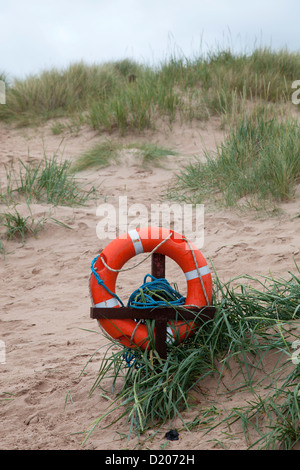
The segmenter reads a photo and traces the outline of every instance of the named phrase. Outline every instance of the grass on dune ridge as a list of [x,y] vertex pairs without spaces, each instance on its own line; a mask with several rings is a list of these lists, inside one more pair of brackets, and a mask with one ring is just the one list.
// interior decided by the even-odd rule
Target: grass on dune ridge
[[28,77],[23,80],[15,79],[7,88],[6,105],[0,108],[0,119],[24,125],[51,118],[76,116],[79,122],[84,122],[99,130],[113,131],[117,128],[122,134],[130,130],[142,130],[146,128],[155,128],[157,117],[163,115],[171,124],[179,114],[181,120],[207,119],[212,115],[226,115],[238,111],[245,100],[261,100],[271,103],[286,103],[291,101],[292,82],[300,77],[300,54],[289,52],[285,50],[273,51],[268,48],[254,50],[251,54],[234,54],[229,50],[221,50],[190,59],[185,57],[173,55],[158,66],[152,67],[140,64],[128,59],[110,63],[89,65],[82,62],[73,64],[62,70],[53,69],[42,72],[38,75]]
[[[149,67],[128,59],[109,63],[88,65],[82,62],[73,64],[62,70],[52,69],[22,80],[16,80],[10,84],[4,74],[7,85],[6,105],[0,107],[0,119],[20,125],[39,123],[48,119],[64,117],[70,120],[70,125],[56,121],[52,127],[53,133],[59,134],[67,127],[76,133],[83,123],[101,132],[117,132],[122,135],[150,128],[155,129],[157,123],[166,120],[171,126],[175,119],[192,124],[196,120],[207,120],[211,116],[219,116],[223,126],[229,127],[229,135],[225,143],[218,148],[217,155],[206,154],[206,165],[195,163],[186,166],[165,195],[169,198],[183,201],[202,202],[208,198],[228,206],[245,205],[258,207],[291,199],[299,179],[299,136],[297,118],[291,119],[288,114],[293,90],[292,83],[300,77],[300,54],[284,50],[274,51],[269,48],[258,48],[249,53],[233,54],[230,49],[213,51],[193,58],[173,55],[156,67]],[[100,144],[82,155],[73,166],[75,171],[96,164],[103,167],[116,158],[121,147],[116,143]],[[166,149],[147,149],[136,146],[144,156],[143,163],[158,163]],[[299,107],[294,105],[295,114]]]
[[17,170],[12,164],[6,168],[6,183],[0,189],[0,202],[5,204],[16,203],[23,197],[28,203],[37,202],[43,202],[55,206],[60,205],[77,206],[84,205],[95,192],[95,187],[85,189],[70,171],[70,162],[66,160],[61,162],[55,153],[50,159],[45,155],[41,162],[26,161],[28,162],[19,161],[19,167]]
[[[186,166],[165,195],[169,198],[183,201],[202,202],[208,198],[228,206],[245,205],[257,207],[272,204],[276,206],[278,202],[292,198],[299,179],[299,136],[297,119],[288,116],[293,90],[292,83],[300,77],[300,54],[284,50],[274,51],[269,48],[258,48],[249,53],[233,54],[230,49],[213,51],[193,58],[173,55],[156,67],[143,65],[129,59],[109,63],[88,65],[82,62],[73,64],[62,70],[53,69],[10,83],[3,73],[7,84],[6,105],[0,107],[0,119],[20,125],[39,123],[51,118],[68,118],[70,125],[57,120],[52,127],[53,133],[60,134],[66,128],[77,133],[83,123],[101,132],[124,134],[154,128],[164,120],[171,126],[175,120],[190,123],[205,120],[212,116],[219,116],[222,124],[229,132],[226,142],[218,148],[216,155],[206,154],[206,165],[195,163]],[[117,143],[100,144],[82,155],[73,166],[75,171],[96,164],[103,167],[116,158],[121,148]],[[147,149],[136,146],[143,155],[143,163],[158,163],[166,149]],[[294,109],[296,114],[298,107],[293,105]]]

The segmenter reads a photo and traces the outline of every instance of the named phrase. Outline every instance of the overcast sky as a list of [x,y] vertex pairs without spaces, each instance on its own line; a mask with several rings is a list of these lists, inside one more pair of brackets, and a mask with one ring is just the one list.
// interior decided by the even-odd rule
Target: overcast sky
[[235,51],[251,51],[256,46],[268,46],[274,49],[287,47],[291,51],[300,51],[300,0],[294,0],[208,0],[27,0],[0,0],[0,72],[4,71],[11,77],[22,77],[55,66],[59,68],[67,66],[72,62],[83,60],[88,63],[99,63],[122,59],[128,57],[152,65],[159,63],[176,51],[190,57],[217,48],[230,48]]

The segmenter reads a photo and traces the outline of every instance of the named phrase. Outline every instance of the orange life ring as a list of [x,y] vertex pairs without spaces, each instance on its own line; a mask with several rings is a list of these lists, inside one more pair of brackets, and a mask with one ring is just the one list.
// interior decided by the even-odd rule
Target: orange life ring
[[[94,267],[97,273],[110,292],[97,282],[96,276],[92,274],[90,278],[90,290],[94,307],[105,307],[118,308],[120,304],[114,295],[118,272],[128,260],[140,253],[152,252],[161,243],[155,252],[163,254],[173,259],[180,267],[185,275],[187,282],[187,295],[184,305],[204,306],[211,303],[212,295],[212,279],[207,262],[197,247],[176,232],[160,227],[143,227],[129,232],[118,237],[109,243],[100,254],[95,262]],[[148,343],[148,336],[146,324],[137,324],[133,319],[100,319],[99,323],[109,336],[117,340],[125,346],[133,348],[139,346],[146,350]],[[193,322],[173,321],[168,324],[173,334],[180,342],[190,335],[195,327]],[[195,264],[194,256],[196,260],[197,266]]]

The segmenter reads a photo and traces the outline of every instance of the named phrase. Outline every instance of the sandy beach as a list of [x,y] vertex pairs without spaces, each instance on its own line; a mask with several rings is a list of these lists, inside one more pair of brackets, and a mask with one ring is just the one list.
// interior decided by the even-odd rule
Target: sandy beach
[[[49,206],[45,204],[31,204],[31,211],[35,218],[49,217],[45,227],[36,237],[28,237],[24,244],[14,240],[5,242],[5,252],[0,258],[1,300],[0,339],[5,345],[5,363],[0,364],[0,390],[1,396],[0,417],[0,449],[81,449],[85,431],[96,418],[105,413],[112,398],[96,392],[90,397],[89,392],[96,378],[100,363],[107,348],[107,340],[89,315],[90,303],[88,284],[91,262],[110,240],[97,238],[96,229],[99,218],[96,214],[97,206],[104,202],[117,205],[119,196],[127,196],[128,204],[142,203],[150,210],[151,204],[159,201],[161,192],[182,164],[195,156],[202,157],[204,150],[214,150],[225,138],[218,119],[213,119],[204,124],[192,126],[174,124],[172,128],[144,132],[138,135],[122,137],[111,135],[111,140],[150,142],[173,149],[178,154],[164,159],[161,166],[143,167],[132,152],[123,155],[122,162],[103,169],[91,168],[77,174],[83,183],[99,185],[99,199],[81,207]],[[220,280],[224,282],[241,275],[287,277],[289,272],[296,272],[295,261],[300,266],[300,243],[299,188],[295,200],[280,205],[282,214],[265,217],[245,211],[241,214],[234,211],[205,208],[204,244],[201,251],[209,263],[213,263]],[[82,125],[77,135],[67,132],[54,136],[49,122],[41,127],[17,129],[0,122],[0,177],[5,175],[5,164],[30,159],[38,161],[55,153],[61,158],[73,161],[86,150],[107,137]],[[108,426],[113,420],[112,415],[108,415],[90,437],[83,448],[102,450],[135,449],[160,449],[166,444],[167,425],[150,440],[150,429],[139,439],[135,435],[127,443],[128,426],[125,419]],[[189,433],[180,423],[174,423],[179,431],[179,440],[168,443],[168,450],[191,449],[221,449],[220,441],[226,449],[247,449],[240,423],[235,423],[229,431],[221,426],[207,435],[200,427]],[[202,390],[210,393],[209,397],[198,394],[199,407],[216,402],[220,415],[250,398],[250,392],[225,393],[227,388],[234,384],[234,370],[227,372],[219,389],[215,393],[216,381],[212,378],[201,383]],[[118,276],[117,292],[125,300],[143,281],[144,275],[150,271],[150,260],[132,272],[122,273]],[[184,290],[186,281],[178,266],[167,260],[166,277]],[[18,211],[26,216],[28,209],[25,203],[18,205]],[[50,220],[50,216],[68,225],[69,229]]]

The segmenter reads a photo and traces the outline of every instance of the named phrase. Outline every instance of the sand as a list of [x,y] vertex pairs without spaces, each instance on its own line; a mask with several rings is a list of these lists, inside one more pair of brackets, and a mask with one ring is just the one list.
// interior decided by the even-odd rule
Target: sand
[[[36,218],[53,216],[71,226],[71,230],[49,221],[37,237],[29,237],[24,244],[15,241],[5,242],[6,254],[0,258],[1,298],[0,339],[6,345],[6,362],[0,365],[0,449],[81,449],[83,433],[95,419],[105,412],[110,401],[97,391],[89,398],[89,391],[96,378],[100,362],[107,348],[107,340],[89,315],[90,303],[88,284],[91,260],[107,245],[108,239],[97,239],[96,228],[99,218],[96,214],[96,207],[103,202],[117,205],[119,196],[127,196],[128,204],[142,203],[150,210],[151,204],[158,202],[162,189],[182,164],[194,155],[203,156],[204,149],[213,150],[225,137],[217,119],[200,126],[188,127],[175,125],[170,129],[147,132],[139,136],[128,136],[120,141],[140,141],[156,143],[177,150],[178,156],[169,156],[162,167],[143,168],[132,153],[125,155],[123,163],[103,169],[89,169],[79,175],[85,182],[100,184],[99,201],[90,201],[87,206],[78,208],[58,207],[54,209],[44,204],[33,204],[31,209]],[[211,260],[222,283],[240,275],[288,277],[288,271],[295,272],[294,260],[300,265],[299,195],[294,201],[282,205],[283,215],[264,218],[247,212],[240,214],[227,210],[215,210],[205,207],[204,245],[200,249],[207,260]],[[4,164],[12,161],[43,158],[44,153],[51,157],[55,151],[63,158],[73,160],[92,145],[106,138],[119,138],[115,136],[101,135],[83,126],[77,134],[68,133],[53,135],[49,124],[33,129],[16,129],[0,124],[0,148],[1,178],[4,174]],[[170,429],[166,426],[152,439],[143,444],[150,431],[138,441],[136,436],[127,441],[128,427],[124,420],[105,428],[113,419],[109,415],[89,438],[84,449],[110,450],[146,448],[160,450],[166,443],[164,433]],[[221,427],[207,435],[199,428],[189,433],[178,423],[179,440],[168,444],[167,450],[192,449],[247,449],[240,424],[236,423],[228,433]],[[199,407],[216,402],[220,413],[246,402],[251,396],[250,392],[225,394],[226,388],[234,387],[234,372],[226,377],[218,391],[214,392],[215,382],[211,378],[202,384],[203,390],[213,393],[208,402],[203,396],[199,398]],[[150,271],[150,263],[145,263],[132,272],[119,274],[117,292],[125,299],[142,283],[144,274]],[[167,261],[167,278],[185,288],[185,282],[177,266]],[[26,215],[26,204],[21,204],[17,209]]]

